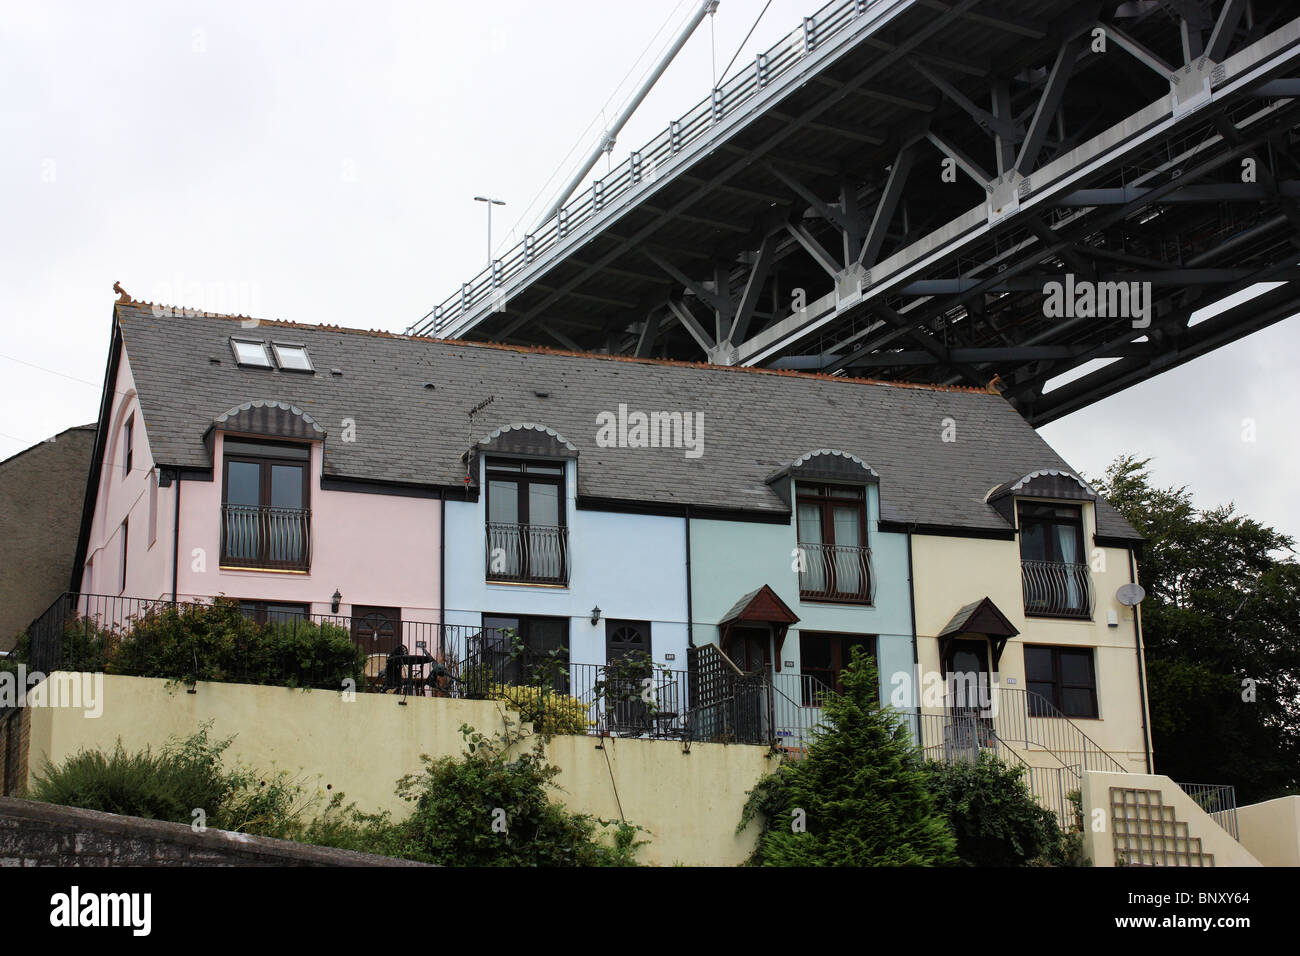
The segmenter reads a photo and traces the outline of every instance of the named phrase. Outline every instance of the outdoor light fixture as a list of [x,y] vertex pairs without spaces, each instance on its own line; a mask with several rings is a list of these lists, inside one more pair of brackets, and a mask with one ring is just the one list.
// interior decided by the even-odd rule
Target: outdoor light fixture
[[488,244],[489,258],[488,256],[489,268],[492,264],[491,217],[492,205],[503,206],[507,204],[504,201],[486,196],[475,196],[473,200],[485,203],[487,205],[488,223]]
[[598,605],[593,608],[591,614],[591,623],[594,627],[598,624],[601,616],[601,610]]
[[342,596],[337,588],[332,597],[332,602],[331,607],[332,613],[338,613]]

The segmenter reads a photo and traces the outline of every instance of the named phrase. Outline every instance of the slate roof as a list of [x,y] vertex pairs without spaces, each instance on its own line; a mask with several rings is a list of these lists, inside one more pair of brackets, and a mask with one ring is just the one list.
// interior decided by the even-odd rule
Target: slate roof
[[[825,376],[609,357],[401,336],[378,332],[204,315],[171,315],[146,303],[118,302],[115,309],[153,454],[160,465],[208,469],[213,464],[203,436],[216,417],[243,403],[259,400],[288,403],[302,410],[325,429],[324,475],[338,478],[462,488],[467,450],[499,428],[524,421],[552,429],[578,448],[578,495],[630,504],[728,510],[776,517],[789,508],[764,479],[810,452],[829,447],[861,458],[878,473],[882,521],[1005,533],[1009,524],[985,499],[991,489],[1036,470],[1070,468],[998,395],[969,389],[899,385]],[[597,445],[598,413],[617,413],[621,403],[631,412],[677,411],[703,414],[703,455],[689,459],[681,448],[611,448]],[[231,336],[305,344],[317,372],[310,374],[237,366],[229,342]],[[1098,533],[1106,538],[1141,539],[1108,504],[1098,501]],[[946,418],[955,421],[957,441],[942,441]],[[346,441],[346,419],[355,422],[354,441]],[[468,412],[491,398],[471,419]]]

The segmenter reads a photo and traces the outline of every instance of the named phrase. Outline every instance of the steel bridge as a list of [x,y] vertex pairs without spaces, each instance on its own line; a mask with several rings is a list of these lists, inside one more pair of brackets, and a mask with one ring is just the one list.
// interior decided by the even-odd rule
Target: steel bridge
[[[788,38],[725,79],[707,98],[413,325],[411,333],[999,389],[1032,424],[1041,425],[1300,311],[1300,0],[835,0],[804,20]],[[1070,299],[1063,314],[1047,308],[1049,283],[1094,289],[1111,310]],[[1133,307],[1145,291],[1150,311],[1135,317]]]

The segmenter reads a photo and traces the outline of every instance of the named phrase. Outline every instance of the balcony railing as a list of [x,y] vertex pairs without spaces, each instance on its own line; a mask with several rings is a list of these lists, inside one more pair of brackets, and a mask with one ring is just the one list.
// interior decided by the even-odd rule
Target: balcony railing
[[496,582],[568,585],[569,553],[567,527],[499,522],[488,522],[486,526],[486,544],[485,559],[487,580]]
[[241,567],[274,570],[309,570],[311,557],[311,510],[227,504],[222,504],[221,565],[229,567]]
[[1090,619],[1093,613],[1094,591],[1088,564],[1032,560],[1022,560],[1022,580],[1025,614],[1031,616],[1036,616]]
[[809,600],[856,603],[871,603],[874,577],[872,573],[870,548],[860,546],[800,543],[799,547],[802,557],[800,576],[801,598]]

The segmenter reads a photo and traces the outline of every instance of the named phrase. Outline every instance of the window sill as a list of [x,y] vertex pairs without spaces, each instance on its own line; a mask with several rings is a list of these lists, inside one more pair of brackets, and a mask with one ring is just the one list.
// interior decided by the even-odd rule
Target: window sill
[[813,604],[835,606],[865,607],[869,608],[875,606],[873,600],[869,599],[810,597],[801,595],[799,600],[800,604]]
[[1095,623],[1095,618],[1091,613],[1087,615],[1062,614],[1025,610],[1023,615],[1027,618],[1089,624]]
[[236,566],[221,564],[218,570],[223,571],[250,572],[272,574],[310,575],[310,569],[286,569],[266,568],[242,566]]
[[488,579],[484,583],[490,587],[515,588],[537,588],[551,590],[569,590],[570,585],[566,583],[518,582],[518,581],[495,580]]
[[1031,719],[1059,719],[1064,718],[1073,721],[1095,721],[1099,722],[1104,719],[1100,717],[1095,717],[1071,716],[1063,713],[1060,715],[1044,715],[1032,713],[1028,715]]

